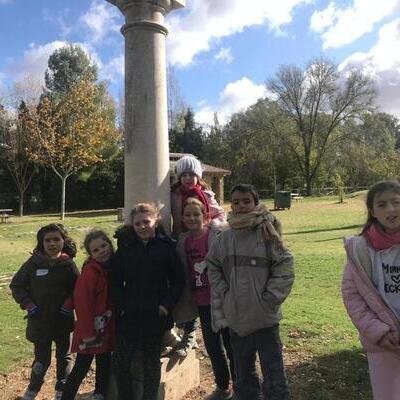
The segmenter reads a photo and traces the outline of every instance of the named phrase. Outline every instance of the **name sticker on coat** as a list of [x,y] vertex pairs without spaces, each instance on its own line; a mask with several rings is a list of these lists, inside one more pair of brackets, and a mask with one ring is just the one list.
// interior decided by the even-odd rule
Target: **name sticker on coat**
[[251,261],[251,265],[255,266],[257,263],[256,259],[251,259],[250,263]]
[[48,274],[49,270],[47,269],[39,269],[37,270],[36,271],[36,276],[44,276]]

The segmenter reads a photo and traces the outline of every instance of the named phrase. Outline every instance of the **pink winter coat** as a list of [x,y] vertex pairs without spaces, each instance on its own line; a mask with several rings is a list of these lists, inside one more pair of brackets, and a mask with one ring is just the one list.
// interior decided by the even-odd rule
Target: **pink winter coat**
[[[364,237],[360,236],[355,236],[350,238],[345,238],[345,249],[347,253],[347,261],[344,272],[342,283],[342,293],[344,304],[351,319],[359,332],[361,342],[364,348],[368,352],[384,352],[388,350],[381,346],[379,342],[387,332],[391,331],[396,338],[398,343],[400,338],[400,325],[398,319],[382,298],[372,283],[372,267],[371,259],[368,253],[368,244]],[[400,344],[398,353],[400,356]]]

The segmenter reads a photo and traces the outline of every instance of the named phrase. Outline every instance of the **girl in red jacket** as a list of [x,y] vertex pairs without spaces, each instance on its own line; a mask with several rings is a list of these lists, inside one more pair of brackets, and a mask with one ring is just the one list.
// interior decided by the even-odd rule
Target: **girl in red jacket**
[[111,352],[114,347],[114,313],[110,298],[109,279],[110,267],[110,260],[113,254],[113,246],[111,241],[103,231],[94,230],[87,235],[84,241],[84,246],[89,256],[83,267],[82,272],[76,284],[74,292],[74,300],[77,319],[73,335],[72,352],[77,352],[76,361],[66,383],[63,395],[61,400],[73,400],[83,379],[86,375],[94,357],[96,361],[96,379],[93,400],[103,400],[106,394],[109,378],[111,358]]

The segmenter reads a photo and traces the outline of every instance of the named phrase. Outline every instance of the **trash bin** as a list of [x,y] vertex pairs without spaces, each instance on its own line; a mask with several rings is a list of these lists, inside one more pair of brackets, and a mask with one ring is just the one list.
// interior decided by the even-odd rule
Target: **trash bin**
[[275,202],[275,209],[283,209],[287,208],[290,209],[291,205],[291,192],[289,191],[278,191],[277,193],[276,191]]

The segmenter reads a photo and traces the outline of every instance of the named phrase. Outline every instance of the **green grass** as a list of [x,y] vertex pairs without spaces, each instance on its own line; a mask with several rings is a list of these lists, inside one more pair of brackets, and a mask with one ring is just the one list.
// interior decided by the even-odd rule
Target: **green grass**
[[[338,205],[336,197],[308,198],[293,204],[291,209],[274,212],[282,222],[284,230],[284,239],[294,254],[296,267],[296,280],[291,294],[284,306],[284,318],[281,324],[288,375],[294,400],[367,400],[372,399],[369,386],[366,357],[361,351],[356,331],[347,316],[342,303],[340,292],[340,282],[345,259],[342,242],[344,236],[358,233],[365,219],[363,192],[355,196],[347,197],[345,203]],[[55,221],[55,217],[47,216],[14,218],[12,224],[0,226],[0,274],[15,271],[27,257],[34,244],[34,235],[40,225]],[[30,357],[30,346],[25,344],[23,314],[13,302],[9,295],[8,289],[1,289],[0,294],[1,309],[0,318],[0,342],[2,346],[0,357],[0,372],[7,372],[16,361],[24,357]],[[94,226],[101,228],[110,233],[118,226],[115,215],[103,215],[78,214],[72,217],[67,217],[65,223],[75,240],[81,243],[87,229]],[[84,258],[84,252],[80,251],[77,261],[80,265]]]

